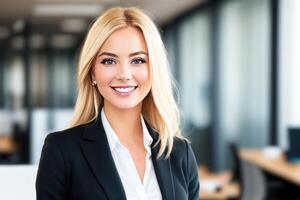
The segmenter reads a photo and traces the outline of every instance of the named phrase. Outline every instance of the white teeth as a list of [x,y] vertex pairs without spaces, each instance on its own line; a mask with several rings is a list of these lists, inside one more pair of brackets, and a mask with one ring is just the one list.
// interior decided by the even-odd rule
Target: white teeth
[[114,88],[115,91],[116,89],[116,91],[125,93],[133,91],[135,88],[136,87],[128,87],[126,88]]

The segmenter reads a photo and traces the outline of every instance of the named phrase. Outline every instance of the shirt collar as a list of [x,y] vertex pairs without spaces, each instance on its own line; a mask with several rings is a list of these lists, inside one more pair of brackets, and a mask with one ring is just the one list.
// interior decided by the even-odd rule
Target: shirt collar
[[[103,107],[101,110],[101,118],[104,129],[107,137],[111,152],[113,152],[117,144],[123,146],[120,141],[117,135],[113,129],[112,128],[108,120],[107,119]],[[151,149],[150,147],[153,141],[153,139],[150,134],[145,123],[143,116],[141,114],[141,119],[143,135],[143,140],[144,146],[148,153],[151,155]]]
[[150,148],[153,141],[153,139],[150,134],[148,130],[143,117],[142,116],[141,114],[141,118],[143,133],[143,138],[144,146],[149,154],[151,155],[151,148]]
[[104,110],[102,107],[101,114],[101,118],[104,129],[107,137],[111,152],[113,152],[113,149],[114,151],[116,145],[121,143],[120,142],[119,139],[114,131],[110,125],[109,121],[108,121],[104,112]]

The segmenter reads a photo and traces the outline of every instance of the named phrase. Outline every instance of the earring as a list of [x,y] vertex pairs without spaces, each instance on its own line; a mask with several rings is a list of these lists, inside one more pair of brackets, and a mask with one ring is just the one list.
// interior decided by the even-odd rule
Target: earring
[[92,83],[92,86],[96,86],[97,84],[98,83],[94,80]]

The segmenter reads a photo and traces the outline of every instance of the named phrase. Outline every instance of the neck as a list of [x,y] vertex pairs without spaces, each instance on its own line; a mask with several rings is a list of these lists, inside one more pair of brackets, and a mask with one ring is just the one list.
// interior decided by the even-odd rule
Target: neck
[[106,105],[105,104],[103,110],[104,108],[105,115],[111,126],[117,135],[119,139],[122,143],[130,143],[134,142],[138,139],[139,139],[142,134],[141,114],[141,110],[142,106],[140,105],[136,106],[135,108],[129,109],[118,109],[114,107]]

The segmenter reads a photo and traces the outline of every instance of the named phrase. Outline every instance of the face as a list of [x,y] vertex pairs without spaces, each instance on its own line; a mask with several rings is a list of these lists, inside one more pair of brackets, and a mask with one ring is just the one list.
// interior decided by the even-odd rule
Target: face
[[118,30],[112,33],[103,44],[98,53],[93,68],[92,78],[97,82],[97,87],[104,100],[104,107],[113,107],[119,109],[126,109],[141,108],[142,102],[149,92],[151,88],[148,53],[146,43],[142,33],[138,29],[131,27],[127,27]]

